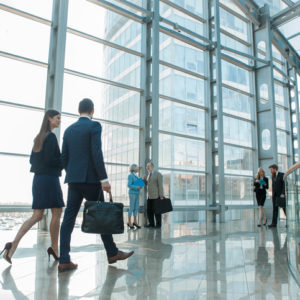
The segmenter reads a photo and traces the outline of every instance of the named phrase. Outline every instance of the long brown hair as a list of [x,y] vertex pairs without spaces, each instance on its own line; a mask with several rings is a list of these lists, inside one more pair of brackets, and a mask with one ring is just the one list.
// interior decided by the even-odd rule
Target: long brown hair
[[263,179],[266,175],[264,170],[261,166],[258,170],[256,177],[258,180],[260,177],[260,173],[262,173],[263,177]]
[[49,117],[52,118],[60,114],[58,111],[51,109],[50,109],[46,111],[42,122],[41,128],[37,136],[35,137],[34,142],[33,150],[34,152],[38,152],[41,151],[44,141],[47,135],[51,130],[49,121]]

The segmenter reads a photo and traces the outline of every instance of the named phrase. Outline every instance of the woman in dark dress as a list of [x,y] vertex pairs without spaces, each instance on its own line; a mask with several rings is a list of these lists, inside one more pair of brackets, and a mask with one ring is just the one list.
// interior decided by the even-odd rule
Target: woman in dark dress
[[266,190],[269,188],[268,179],[265,175],[265,172],[263,168],[259,168],[256,176],[254,182],[256,197],[257,203],[259,207],[259,218],[258,225],[256,226],[260,227],[261,226],[261,222],[263,219],[264,223],[262,224],[266,225],[267,221],[263,207],[266,199]]
[[58,258],[58,238],[60,226],[60,218],[64,204],[59,179],[61,175],[62,166],[61,155],[56,136],[52,131],[60,126],[61,116],[59,112],[55,110],[47,110],[44,116],[41,128],[39,133],[35,138],[32,152],[30,158],[31,167],[30,171],[34,173],[33,183],[32,187],[33,201],[32,205],[33,213],[31,217],[23,223],[13,241],[5,245],[5,247],[1,253],[4,251],[3,258],[11,264],[12,263],[11,259],[18,246],[19,243],[22,238],[32,227],[34,224],[43,219],[44,209],[51,209],[52,217],[50,225],[51,247],[47,248],[48,256],[52,255],[56,261]]

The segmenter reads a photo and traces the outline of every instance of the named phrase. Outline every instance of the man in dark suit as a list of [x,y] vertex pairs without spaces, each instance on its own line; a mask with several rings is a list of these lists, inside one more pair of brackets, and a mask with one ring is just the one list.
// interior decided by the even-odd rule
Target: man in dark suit
[[283,179],[284,175],[284,173],[278,172],[278,167],[276,164],[272,164],[274,165],[269,166],[272,176],[272,196],[273,212],[272,223],[267,227],[276,227],[277,225],[278,214],[279,206],[279,202],[284,203],[282,206],[284,212],[286,215],[285,196],[285,183]]
[[[84,197],[88,201],[96,201],[99,196],[101,201],[104,201],[103,190],[110,193],[111,187],[108,180],[104,163],[101,145],[101,126],[99,122],[92,121],[94,110],[94,103],[89,99],[83,99],[79,104],[79,112],[80,116],[79,120],[67,128],[64,134],[62,150],[62,159],[66,174],[65,182],[68,183],[68,198],[60,233],[60,256],[58,270],[62,272],[78,268],[77,264],[71,263],[69,254],[70,248],[71,234],[73,230],[76,218]],[[109,264],[114,263],[118,260],[122,260],[126,259],[132,255],[133,251],[126,253],[119,251],[114,242],[112,235],[101,235],[107,255]]]

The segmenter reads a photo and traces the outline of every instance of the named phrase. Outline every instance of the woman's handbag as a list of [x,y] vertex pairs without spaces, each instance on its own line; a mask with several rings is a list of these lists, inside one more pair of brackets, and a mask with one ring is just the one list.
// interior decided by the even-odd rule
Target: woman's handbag
[[84,203],[83,220],[81,230],[86,233],[103,234],[120,234],[124,232],[123,210],[124,204],[120,203],[113,202],[111,192],[110,195],[110,202],[99,201],[100,196],[97,201],[87,201]]
[[276,197],[276,206],[283,208],[287,207],[286,206],[286,198],[284,197],[285,198],[280,197]]
[[163,214],[172,211],[173,209],[171,201],[169,198],[161,198],[163,199],[157,198],[159,199],[155,199],[154,204],[154,213],[157,214]]

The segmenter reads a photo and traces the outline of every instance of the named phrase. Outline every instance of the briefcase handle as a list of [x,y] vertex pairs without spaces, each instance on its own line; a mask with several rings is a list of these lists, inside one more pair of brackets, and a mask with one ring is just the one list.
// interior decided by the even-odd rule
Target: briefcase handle
[[[113,198],[111,192],[109,192],[109,202],[112,203],[113,203]],[[97,202],[101,202],[100,199],[101,198],[100,194],[101,196],[100,192],[97,200]]]

